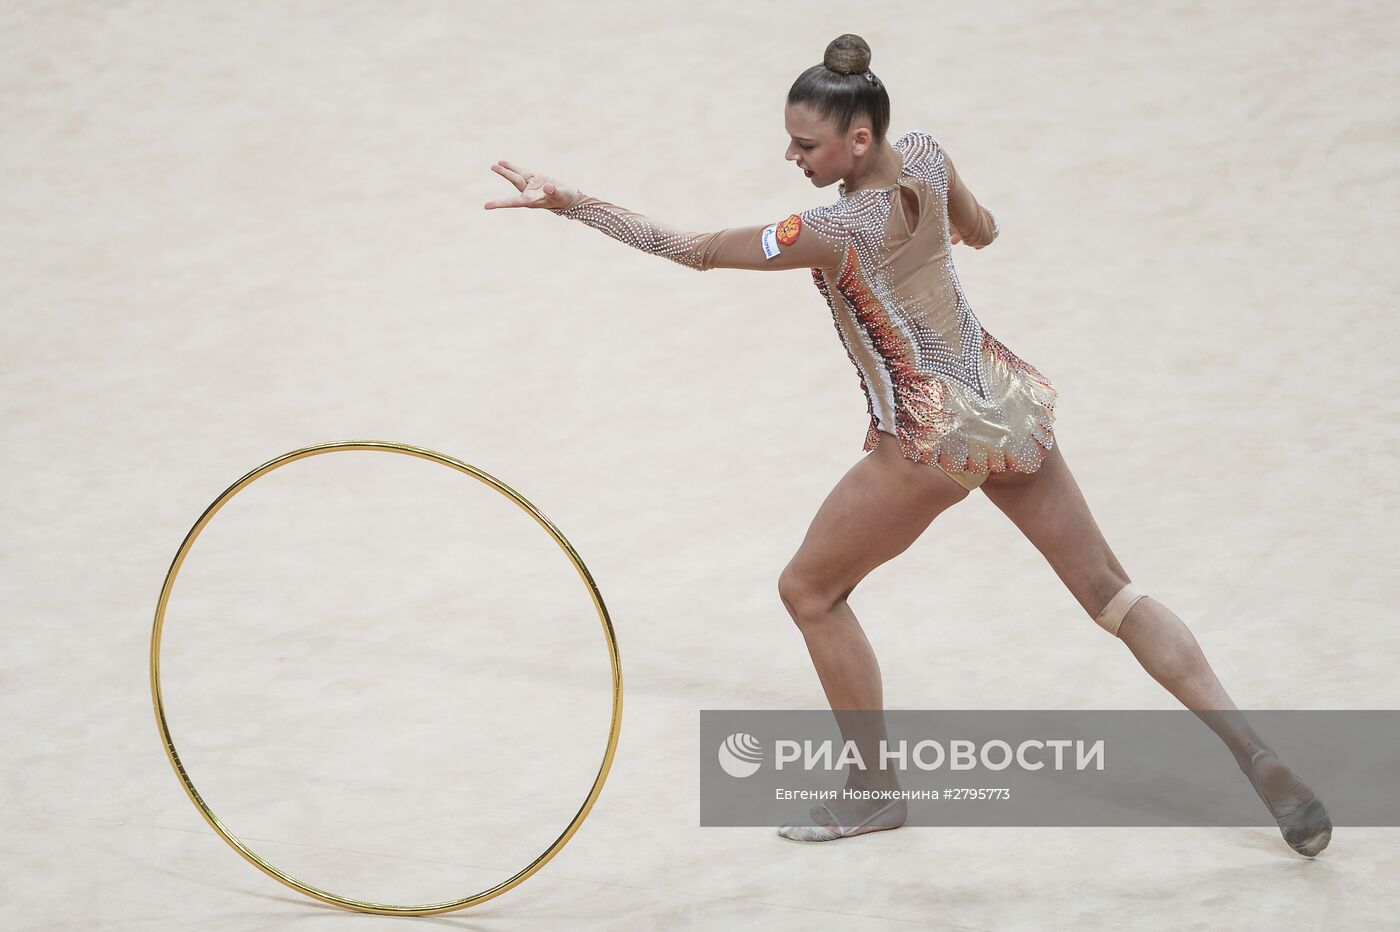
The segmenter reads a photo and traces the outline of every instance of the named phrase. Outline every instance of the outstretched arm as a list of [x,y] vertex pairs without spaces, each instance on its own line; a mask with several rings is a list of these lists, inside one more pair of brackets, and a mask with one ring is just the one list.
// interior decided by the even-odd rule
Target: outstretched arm
[[944,149],[942,153],[948,184],[948,213],[954,234],[952,242],[962,241],[975,248],[980,249],[991,243],[999,233],[999,225],[991,210],[980,204],[957,173],[952,161]]
[[784,220],[766,224],[729,228],[707,233],[694,233],[679,230],[595,197],[581,195],[571,206],[554,210],[558,215],[581,221],[611,237],[643,251],[661,256],[700,271],[716,268],[759,270],[786,270],[802,268],[839,269],[845,255],[845,236],[834,222],[818,210],[791,215]]
[[848,239],[841,225],[828,208],[814,208],[773,223],[731,228],[705,233],[682,231],[606,201],[592,197],[533,172],[502,162],[492,168],[513,182],[521,192],[521,197],[487,203],[486,208],[513,206],[544,207],[561,216],[577,220],[642,251],[661,256],[693,269],[729,268],[759,270],[784,270],[802,268],[839,269],[845,260]]

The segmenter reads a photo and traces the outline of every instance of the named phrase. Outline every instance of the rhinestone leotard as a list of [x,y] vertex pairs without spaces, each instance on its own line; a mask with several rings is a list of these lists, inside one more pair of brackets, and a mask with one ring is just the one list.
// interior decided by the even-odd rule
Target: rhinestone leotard
[[[638,249],[667,258],[692,269],[731,268],[773,270],[808,268],[829,308],[846,352],[858,371],[870,418],[863,449],[874,450],[884,433],[895,437],[905,458],[937,466],[967,489],[977,488],[990,472],[1034,472],[1054,445],[1053,423],[1057,391],[1048,379],[984,329],[963,294],[951,256],[951,229],[971,246],[986,246],[1000,233],[995,215],[976,200],[933,135],[915,130],[892,143],[904,161],[896,184],[846,193],[844,181],[836,203],[810,208],[779,222],[696,234],[679,230],[581,192],[570,205],[553,212],[580,221]],[[918,205],[916,213],[899,205],[908,197]]]

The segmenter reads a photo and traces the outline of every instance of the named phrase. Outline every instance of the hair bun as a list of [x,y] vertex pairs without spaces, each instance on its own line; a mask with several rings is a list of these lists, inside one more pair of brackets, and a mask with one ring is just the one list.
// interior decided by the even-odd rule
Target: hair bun
[[842,74],[860,74],[868,70],[871,59],[871,49],[862,37],[854,34],[843,34],[828,44],[825,51],[823,64],[830,70]]

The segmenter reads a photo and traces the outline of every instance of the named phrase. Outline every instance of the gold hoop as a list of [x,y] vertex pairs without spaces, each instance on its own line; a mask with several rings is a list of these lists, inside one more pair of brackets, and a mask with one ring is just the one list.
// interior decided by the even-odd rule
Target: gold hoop
[[[452,457],[407,444],[373,441],[345,441],[320,444],[289,452],[252,470],[227,489],[207,508],[187,534],[168,571],[158,601],[152,631],[150,662],[150,681],[157,724],[168,757],[185,790],[207,823],[244,858],[268,876],[314,899],[358,912],[404,916],[436,914],[458,910],[490,900],[524,881],[553,857],[571,838],[591,810],[611,767],[619,736],[622,701],[622,684],[619,654],[613,626],[595,582],[579,555],[555,525],[524,497],[485,472]],[[294,461],[319,454],[350,450],[392,451],[437,462],[474,477],[507,496],[539,523],[564,550],[587,586],[606,635],[612,672],[612,707],[610,729],[603,760],[587,797],[564,831],[534,861],[508,879],[484,891],[458,899],[421,905],[396,905],[357,900],[324,890],[284,873],[251,850],[225,827],[199,794],[179,758],[167,725],[160,683],[160,645],[166,607],[177,573],[200,532],[227,501],[257,478]]]

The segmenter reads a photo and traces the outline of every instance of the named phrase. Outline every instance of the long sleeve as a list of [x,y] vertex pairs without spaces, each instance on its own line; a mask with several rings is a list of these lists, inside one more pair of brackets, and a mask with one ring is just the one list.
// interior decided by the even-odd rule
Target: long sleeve
[[816,207],[774,223],[724,229],[706,234],[681,231],[595,197],[581,194],[568,208],[550,208],[555,214],[579,221],[637,249],[666,258],[698,271],[720,268],[759,270],[786,270],[804,268],[839,269],[846,258],[849,236],[832,206]]
[[948,182],[948,214],[951,223],[958,231],[963,241],[972,247],[981,247],[990,244],[1000,232],[995,216],[990,209],[980,204],[958,175],[951,159],[944,150],[942,154]]

